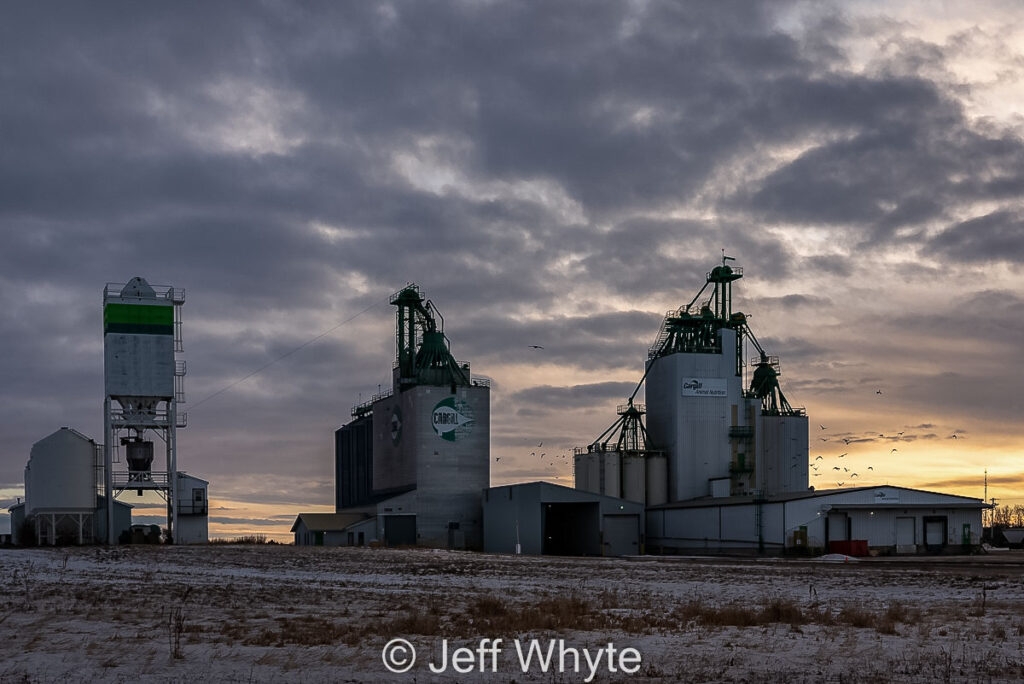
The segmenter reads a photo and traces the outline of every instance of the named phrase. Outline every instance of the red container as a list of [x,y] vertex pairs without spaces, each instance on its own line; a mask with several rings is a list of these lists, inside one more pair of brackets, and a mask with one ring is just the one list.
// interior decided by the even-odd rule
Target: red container
[[867,540],[844,540],[840,541],[829,541],[829,553],[835,553],[857,557],[865,557],[869,555]]

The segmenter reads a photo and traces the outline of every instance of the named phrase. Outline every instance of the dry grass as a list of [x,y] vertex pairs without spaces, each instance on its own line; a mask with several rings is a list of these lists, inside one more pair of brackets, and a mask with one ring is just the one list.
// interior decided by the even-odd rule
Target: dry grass
[[[514,558],[415,551],[305,549],[240,545],[201,549],[179,548],[87,549],[71,551],[71,557],[32,555],[13,565],[0,556],[0,619],[9,638],[8,660],[0,665],[0,681],[18,681],[28,672],[30,681],[128,681],[144,663],[166,681],[219,678],[201,669],[218,658],[234,664],[230,681],[285,681],[309,667],[320,673],[307,681],[326,679],[341,671],[350,679],[373,679],[381,673],[379,649],[389,638],[404,637],[421,646],[446,638],[469,644],[480,638],[562,638],[588,644],[646,643],[643,675],[653,681],[835,681],[838,672],[844,681],[1022,681],[1024,668],[1019,649],[1024,626],[1020,572],[1008,571],[996,581],[954,571],[932,574],[788,564],[776,566],[670,563],[633,564],[619,561]],[[30,655],[56,651],[63,655],[51,671],[36,675]],[[131,664],[94,645],[113,642],[141,656]],[[188,597],[182,629],[159,606],[180,605]],[[991,586],[983,615],[977,609],[981,581]],[[50,625],[71,625],[55,638]],[[873,587],[886,583],[895,588],[884,594]],[[74,670],[58,670],[62,662],[76,663]],[[927,591],[902,591],[902,587],[927,587]]]

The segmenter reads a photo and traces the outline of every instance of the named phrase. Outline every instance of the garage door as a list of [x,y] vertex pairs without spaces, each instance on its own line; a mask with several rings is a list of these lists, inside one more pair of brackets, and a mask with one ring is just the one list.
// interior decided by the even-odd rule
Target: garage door
[[896,520],[896,542],[897,546],[907,546],[915,544],[915,522],[913,517],[898,517]]
[[639,554],[639,515],[605,515],[604,520],[603,532],[604,546],[604,554],[608,556],[618,556]]
[[411,546],[416,544],[416,519],[415,515],[389,515],[384,517],[384,533],[386,545],[390,547],[399,546]]
[[828,541],[843,541],[848,540],[848,518],[846,513],[829,513],[827,517],[828,531]]
[[925,544],[930,547],[939,547],[944,545],[946,541],[946,519],[933,519],[929,518],[924,520],[925,540]]

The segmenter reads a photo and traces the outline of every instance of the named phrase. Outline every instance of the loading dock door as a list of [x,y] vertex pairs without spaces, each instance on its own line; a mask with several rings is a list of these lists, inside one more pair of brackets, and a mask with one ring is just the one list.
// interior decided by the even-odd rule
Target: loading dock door
[[915,526],[913,517],[898,517],[896,520],[896,542],[897,546],[907,546],[916,544],[915,539],[914,530]]
[[567,555],[577,556],[601,554],[599,519],[599,504],[595,502],[563,502],[542,504],[544,538],[543,543],[543,555]]
[[397,546],[412,546],[416,544],[416,519],[415,515],[388,515],[384,517],[384,530],[385,544],[390,547]]
[[605,556],[639,555],[639,515],[605,515],[603,528],[604,550]]
[[946,517],[925,517],[923,521],[924,523],[924,539],[929,551],[940,551],[946,542],[947,530],[947,521]]
[[832,513],[830,512],[827,517],[827,537],[829,542],[836,541],[845,541],[849,539],[848,530],[849,523],[847,513]]

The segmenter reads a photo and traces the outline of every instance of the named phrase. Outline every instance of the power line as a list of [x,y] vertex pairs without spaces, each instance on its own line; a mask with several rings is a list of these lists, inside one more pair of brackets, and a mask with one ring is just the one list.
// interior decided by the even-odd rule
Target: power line
[[295,348],[275,358],[264,365],[197,402],[189,405],[189,411],[193,410],[204,403],[220,395],[288,357],[307,347],[322,338],[381,304],[381,302],[376,302],[307,341]]

